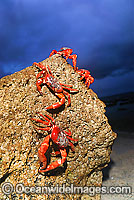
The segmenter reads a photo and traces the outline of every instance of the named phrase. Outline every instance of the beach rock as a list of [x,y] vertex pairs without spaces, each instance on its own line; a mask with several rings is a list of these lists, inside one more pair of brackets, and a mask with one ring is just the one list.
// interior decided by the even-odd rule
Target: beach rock
[[[80,81],[80,77],[73,69],[71,65],[66,62],[66,60],[59,55],[56,54],[41,62],[45,65],[49,65],[53,74],[61,83],[68,84],[72,84],[74,88],[78,89],[78,93],[71,94],[71,106],[67,108],[67,98],[64,106],[60,110],[49,113],[46,111],[45,107],[51,105],[59,100],[46,85],[42,86],[43,96],[41,96],[36,87],[36,76],[40,70],[35,66],[30,66],[19,72],[17,72],[9,76],[3,77],[0,81],[0,129],[1,133],[0,142],[0,176],[2,185],[7,182],[13,183],[14,188],[17,183],[22,183],[26,186],[62,186],[64,185],[70,187],[72,183],[75,186],[81,186],[85,187],[96,186],[101,186],[102,182],[102,169],[107,166],[110,161],[111,148],[116,135],[112,130],[105,115],[105,104],[99,100],[96,94],[91,89],[87,89],[84,83]],[[43,114],[50,114],[55,120],[57,125],[66,130],[70,129],[73,138],[78,138],[78,143],[75,143],[75,152],[72,152],[71,149],[67,149],[68,153],[67,162],[56,169],[46,174],[39,174],[38,171],[40,164],[38,160],[38,149],[49,132],[37,131],[33,123],[30,119],[31,117],[38,118],[37,111]],[[11,199],[58,199],[100,199],[100,195],[96,195],[92,197],[88,194],[70,194],[66,193],[62,194],[36,194],[35,192],[26,194],[19,194],[14,190],[13,194],[6,195],[1,191],[0,196],[4,199],[8,198]],[[51,162],[59,158],[51,155]]]

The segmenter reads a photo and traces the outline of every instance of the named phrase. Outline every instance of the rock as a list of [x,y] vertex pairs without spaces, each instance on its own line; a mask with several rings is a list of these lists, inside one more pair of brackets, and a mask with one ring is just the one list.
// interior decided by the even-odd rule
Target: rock
[[[38,118],[37,112],[44,114],[46,113],[45,107],[60,100],[50,91],[46,85],[42,86],[43,96],[41,96],[36,87],[36,76],[39,70],[36,66],[31,66],[21,71],[5,77],[0,80],[0,128],[1,134],[0,141],[1,145],[0,150],[0,171],[1,183],[9,182],[13,184],[14,188],[17,183],[22,183],[26,186],[57,186],[57,184],[60,186],[65,185],[70,187],[72,183],[75,186],[101,186],[102,182],[102,169],[107,166],[110,161],[111,148],[116,135],[112,130],[105,115],[105,104],[99,100],[96,94],[91,89],[87,89],[77,73],[73,70],[72,66],[67,63],[66,60],[59,55],[56,54],[42,62],[44,65],[49,64],[53,74],[61,83],[72,84],[79,92],[71,95],[71,106],[67,108],[67,99],[64,106],[59,112],[49,113],[55,120],[57,125],[65,129],[71,130],[73,138],[78,138],[78,145],[76,142],[74,154],[69,148],[68,151],[67,162],[63,165],[45,175],[37,173],[40,165],[38,158],[38,149],[48,133],[46,132],[36,130],[33,123],[30,119],[31,117]],[[7,197],[16,199],[20,198],[31,199],[81,199],[100,199],[99,195],[91,197],[87,194],[36,194],[32,193],[28,194],[19,194],[15,191],[9,195],[5,195],[1,191],[1,196],[4,200]],[[59,159],[52,156],[51,161]]]

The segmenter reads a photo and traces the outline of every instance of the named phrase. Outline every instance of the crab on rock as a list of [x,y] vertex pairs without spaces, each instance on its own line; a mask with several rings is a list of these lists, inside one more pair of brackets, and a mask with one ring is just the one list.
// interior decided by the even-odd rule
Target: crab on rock
[[59,50],[60,51],[52,50],[52,51],[49,56],[50,57],[54,54],[58,54],[65,57],[67,61],[68,57],[70,59],[72,59],[73,65],[75,71],[79,68],[76,67],[76,63],[77,55],[75,54],[71,55],[73,51],[71,48],[67,47],[64,47]]
[[71,102],[70,94],[66,91],[64,90],[69,90],[71,93],[71,91],[74,92],[78,92],[78,90],[76,89],[71,88],[74,87],[71,85],[63,84],[58,81],[52,74],[50,67],[48,65],[47,67],[42,64],[43,63],[38,63],[34,62],[33,64],[41,68],[43,70],[39,72],[36,77],[37,79],[36,83],[37,89],[40,93],[42,95],[43,95],[41,91],[41,86],[42,84],[46,84],[54,93],[60,100],[60,102],[55,103],[45,109],[56,109],[63,105],[65,102],[65,96],[63,95],[67,95],[68,97],[68,102],[67,106],[68,106],[72,103]]
[[80,80],[85,80],[85,83],[88,88],[90,85],[91,84],[94,82],[94,78],[91,76],[89,71],[84,69],[78,69],[78,67],[76,67],[76,63],[77,55],[75,54],[71,55],[73,51],[71,48],[67,47],[64,47],[62,48],[58,51],[54,50],[51,52],[49,57],[50,57],[55,53],[56,53],[60,55],[65,57],[67,61],[68,57],[70,60],[71,58],[73,62],[74,70],[81,76]]
[[[30,119],[35,121],[36,122],[44,124],[42,125],[47,125],[47,127],[36,127],[36,129],[40,130],[49,131],[50,133],[50,135],[46,136],[46,137],[41,145],[38,150],[38,154],[40,162],[42,163],[42,167],[39,168],[39,172],[46,172],[56,168],[65,162],[67,156],[66,147],[70,146],[73,152],[74,150],[74,146],[69,140],[75,141],[79,141],[77,139],[73,139],[71,136],[71,131],[69,130],[68,132],[62,129],[55,124],[55,120],[49,115],[46,114],[45,116],[39,113],[38,113],[44,120],[32,118]],[[50,140],[57,146],[58,150],[59,151],[55,151],[56,156],[57,155],[60,154],[62,158],[58,160],[53,162],[49,165],[47,165],[47,158],[45,155],[48,149],[50,144]]]
[[80,80],[84,80],[85,78],[85,86],[86,84],[89,89],[90,83],[91,85],[94,81],[94,78],[91,76],[89,71],[84,69],[80,69],[76,71],[78,72],[77,73],[81,76]]

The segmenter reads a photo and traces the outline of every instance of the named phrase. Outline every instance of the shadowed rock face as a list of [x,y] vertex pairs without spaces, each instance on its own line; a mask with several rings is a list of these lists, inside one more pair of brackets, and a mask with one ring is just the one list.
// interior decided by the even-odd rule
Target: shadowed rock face
[[[60,110],[49,113],[44,108],[59,100],[45,84],[42,88],[43,96],[41,96],[36,87],[36,76],[39,71],[35,66],[31,66],[21,71],[5,77],[0,80],[0,129],[1,133],[0,142],[1,142],[0,153],[1,158],[0,167],[1,182],[10,182],[14,185],[18,183],[22,183],[26,186],[52,186],[65,184],[69,187],[72,183],[78,186],[101,186],[102,180],[102,174],[101,169],[107,166],[110,161],[111,148],[116,135],[112,130],[105,115],[105,104],[99,100],[96,94],[91,89],[87,89],[83,82],[80,80],[79,76],[67,62],[64,58],[56,54],[42,62],[45,66],[47,63],[50,67],[54,76],[62,83],[68,84],[72,84],[74,88],[79,89],[78,93],[71,94],[71,106],[67,108],[67,98],[64,106]],[[46,174],[39,174],[38,171],[40,164],[38,160],[38,149],[43,141],[48,132],[36,131],[30,117],[38,118],[37,111],[43,114],[50,114],[55,120],[57,125],[66,130],[71,130],[73,138],[78,138],[78,142],[75,146],[75,152],[73,153],[70,148],[67,148],[68,155],[65,164]],[[77,199],[81,198],[80,194],[71,195],[69,194],[53,194],[50,199],[59,199],[57,198]],[[33,196],[33,199],[49,199],[49,195],[30,194],[32,195],[21,195],[29,199]],[[60,158],[54,156],[49,156],[50,151],[48,151],[48,161],[51,162]],[[92,199],[101,199],[98,195]],[[84,198],[90,199],[90,196],[82,196]],[[13,194],[17,196],[21,196],[14,192]],[[4,199],[4,193],[0,194]],[[49,146],[52,146],[51,141]]]

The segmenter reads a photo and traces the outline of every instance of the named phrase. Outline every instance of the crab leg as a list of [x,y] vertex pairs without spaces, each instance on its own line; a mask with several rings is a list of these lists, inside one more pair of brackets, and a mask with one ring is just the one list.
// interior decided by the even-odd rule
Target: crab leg
[[50,135],[46,136],[46,137],[38,150],[38,154],[40,162],[43,163],[43,166],[39,168],[39,173],[42,169],[46,168],[47,164],[47,159],[45,155],[44,155],[46,152],[49,146]]
[[80,80],[82,80],[86,77],[83,75],[82,75],[81,76]]
[[[44,170],[42,166],[39,170],[39,172],[46,172],[56,168],[62,164],[66,161],[67,154],[66,149],[62,150],[60,148],[60,154],[61,152],[62,159],[56,160],[58,161],[53,162],[49,165],[48,165],[46,169],[45,169]],[[43,160],[44,164],[44,168],[46,167],[46,159],[45,161],[46,157],[45,156],[45,160],[43,156],[44,162]]]
[[55,151],[57,152],[52,152],[51,155],[57,155],[61,154],[60,151]]
[[64,130],[64,131],[67,135],[71,136],[71,131],[69,129],[68,132]]
[[[45,116],[42,114],[38,112],[37,114],[39,114],[41,117],[43,117],[46,121],[50,122],[51,125],[51,121],[53,122],[53,124],[55,124],[55,120],[53,119],[53,117],[51,117],[50,115],[45,114]],[[52,120],[50,121],[50,120]]]
[[52,75],[51,69],[50,69],[49,65],[47,65],[48,71],[49,69],[49,74]]
[[86,79],[85,83],[86,85],[89,81],[89,77],[85,77]]
[[67,136],[68,139],[74,141],[78,141],[78,139],[74,139],[71,137]]
[[41,86],[40,86],[43,82],[43,78],[41,78],[36,81],[37,90],[39,91],[42,96],[43,94],[41,91]]
[[67,58],[72,59],[73,64],[74,68],[74,71],[78,70],[78,67],[76,67],[76,63],[77,55],[75,54],[71,55]]
[[73,152],[75,151],[75,147],[70,141],[69,144]]
[[58,52],[56,50],[52,50],[52,51],[49,56],[50,57]]
[[55,95],[59,97],[61,99],[60,102],[55,103],[45,109],[48,109],[46,110],[50,109],[54,109],[58,108],[65,103],[65,96],[61,93],[55,93]]
[[88,88],[90,85],[91,84],[94,82],[94,78],[92,76],[91,78],[91,74],[87,79],[85,83],[86,85],[88,82]]
[[42,73],[44,75],[46,71],[41,71],[37,74],[36,78],[37,80],[40,76],[41,78]]
[[88,70],[80,69],[76,71],[80,76],[84,76],[86,78],[90,76],[91,76],[89,71]]
[[46,121],[50,122],[50,119],[46,118],[48,117],[48,115],[46,115],[47,117],[46,117],[42,114],[38,112],[36,113],[38,114],[46,120]]
[[90,85],[90,79],[88,77],[85,83],[89,88]]
[[68,92],[64,91],[63,92],[64,94],[68,96],[68,102],[67,106],[70,106],[71,102],[70,94]]
[[91,85],[94,81],[94,79],[91,75],[90,79]]
[[70,60],[71,58],[73,63],[74,69],[75,72],[78,68],[77,66],[76,68],[76,63],[77,55],[76,54],[70,55],[72,52],[68,52],[67,50],[64,51],[67,51],[62,54],[66,57],[66,61],[69,57]]
[[76,92],[78,92],[78,90],[77,89],[69,88],[62,86],[63,88],[64,89]]
[[34,62],[33,65],[35,65],[39,67],[40,67],[40,64],[36,62]]
[[80,80],[83,80],[85,77],[86,82],[85,80],[85,84],[87,85],[88,88],[90,85],[91,84],[94,82],[94,78],[91,76],[89,71],[88,70],[80,69],[76,71],[81,77]]
[[[33,120],[37,122],[42,123],[42,124],[52,126],[52,123],[53,122],[54,125],[55,123],[54,119],[50,116],[46,114],[45,117],[43,114],[39,113],[36,114],[38,114],[46,120],[47,122],[44,121],[40,119],[31,118],[31,120]],[[50,131],[51,129],[51,127],[40,127],[36,126],[36,129],[39,130]],[[50,121],[52,120],[52,122]]]
[[50,120],[49,122],[47,122],[40,119],[32,118],[30,119],[39,123],[41,123],[45,125],[50,125],[51,124]]
[[35,65],[44,70],[46,70],[46,66],[45,66],[41,63],[34,62],[33,65]]
[[51,117],[51,116],[46,114],[46,116],[50,119],[52,119],[51,120],[55,126],[55,119],[54,121],[53,117]]

